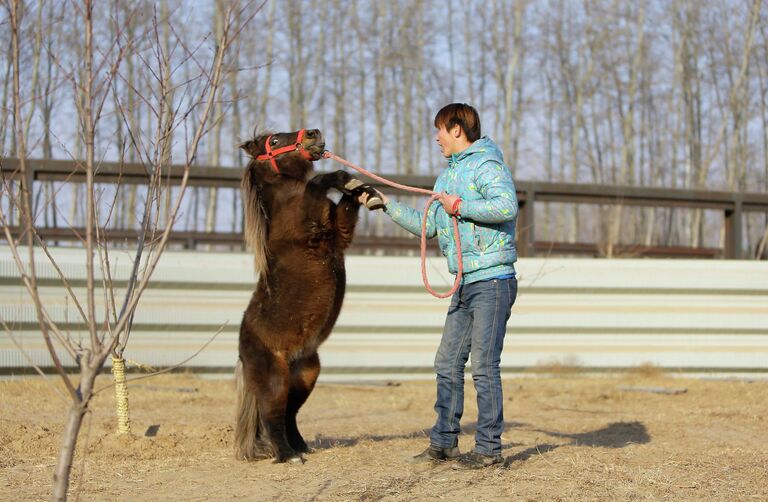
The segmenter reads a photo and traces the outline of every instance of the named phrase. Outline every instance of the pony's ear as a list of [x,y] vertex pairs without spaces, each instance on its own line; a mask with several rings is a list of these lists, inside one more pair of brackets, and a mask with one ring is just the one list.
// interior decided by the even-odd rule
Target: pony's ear
[[259,150],[258,152],[259,147],[256,139],[252,139],[245,142],[240,145],[240,148],[244,150],[247,154],[253,158],[256,158],[259,154]]

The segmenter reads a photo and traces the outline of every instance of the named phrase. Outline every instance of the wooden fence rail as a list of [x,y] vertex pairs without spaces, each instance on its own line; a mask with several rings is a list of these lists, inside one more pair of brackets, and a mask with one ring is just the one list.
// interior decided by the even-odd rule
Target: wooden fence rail
[[[624,246],[619,249],[637,256],[666,256],[743,258],[744,218],[746,212],[768,212],[768,193],[752,193],[604,185],[542,182],[538,181],[518,181],[516,185],[520,208],[518,224],[518,248],[520,256],[534,256],[544,253],[597,254],[598,244],[536,241],[534,207],[537,202],[666,207],[718,210],[723,213],[725,224],[725,248],[648,247],[644,246]],[[85,180],[85,171],[82,163],[74,161],[27,159],[28,176],[34,181],[64,181],[81,182]],[[104,183],[145,184],[150,177],[144,164],[101,162],[95,174],[96,182]],[[237,188],[240,182],[241,169],[205,166],[195,166],[190,169],[189,186]],[[183,231],[172,234],[172,241],[193,246],[199,243],[214,243],[238,246],[242,241],[241,234],[226,232],[198,232]],[[407,239],[377,238],[373,236],[359,236],[355,242],[356,250],[413,248],[412,242]],[[388,175],[395,182],[422,188],[432,188],[435,179],[431,176]],[[39,232],[48,238],[59,240],[79,240],[77,229],[45,228]],[[0,163],[0,172],[7,180],[18,176],[19,160],[5,157]],[[163,178],[171,184],[179,184],[183,173],[183,166],[170,166]],[[135,230],[113,230],[105,233],[111,239],[135,239]],[[398,192],[373,181],[373,185],[388,193]]]

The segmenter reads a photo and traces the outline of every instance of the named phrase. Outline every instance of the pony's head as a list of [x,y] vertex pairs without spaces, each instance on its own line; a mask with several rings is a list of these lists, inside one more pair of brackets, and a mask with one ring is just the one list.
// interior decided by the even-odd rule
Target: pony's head
[[[269,172],[274,175],[279,175],[304,180],[312,169],[311,162],[322,158],[325,147],[324,137],[319,129],[301,129],[303,130],[287,133],[277,133],[260,135],[242,144],[241,148],[246,151],[258,168],[265,174]],[[266,178],[274,178],[274,176],[266,176]]]
[[317,129],[303,129],[295,132],[283,133],[261,134],[239,146],[252,158],[244,173],[241,184],[245,219],[244,234],[247,246],[255,253],[255,270],[262,275],[267,273],[267,237],[269,221],[262,200],[262,190],[267,186],[280,186],[281,182],[294,183],[298,180],[304,182],[313,169],[312,161],[321,159],[326,147],[322,133]]

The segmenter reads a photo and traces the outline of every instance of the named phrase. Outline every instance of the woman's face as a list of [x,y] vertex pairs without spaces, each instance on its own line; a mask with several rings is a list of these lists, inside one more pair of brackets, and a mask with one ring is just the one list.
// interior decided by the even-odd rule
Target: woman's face
[[444,157],[449,158],[453,153],[458,153],[464,149],[459,147],[460,145],[459,139],[462,133],[461,128],[459,125],[454,126],[451,130],[447,130],[443,124],[437,130],[435,138],[436,141],[440,147],[441,153]]

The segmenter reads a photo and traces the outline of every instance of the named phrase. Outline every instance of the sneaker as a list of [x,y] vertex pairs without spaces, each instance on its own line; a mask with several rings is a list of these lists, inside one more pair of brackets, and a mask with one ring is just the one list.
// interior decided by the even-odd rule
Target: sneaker
[[494,455],[485,455],[473,451],[460,456],[457,463],[453,467],[454,469],[461,470],[479,469],[490,466],[503,463],[503,458],[500,454]]
[[459,447],[443,448],[430,445],[425,451],[411,458],[411,463],[441,462],[455,460],[460,456]]

